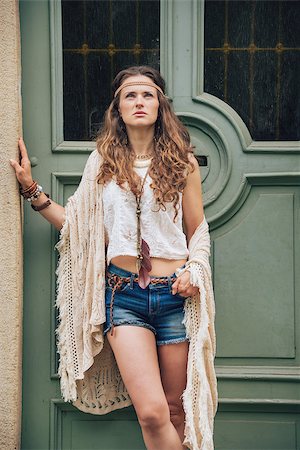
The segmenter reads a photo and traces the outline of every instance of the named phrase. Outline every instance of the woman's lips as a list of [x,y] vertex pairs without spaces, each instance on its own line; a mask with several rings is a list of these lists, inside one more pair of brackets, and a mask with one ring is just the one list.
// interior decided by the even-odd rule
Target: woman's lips
[[146,113],[141,111],[142,112],[137,112],[133,114],[136,115],[142,115],[140,116],[145,115],[146,115]]

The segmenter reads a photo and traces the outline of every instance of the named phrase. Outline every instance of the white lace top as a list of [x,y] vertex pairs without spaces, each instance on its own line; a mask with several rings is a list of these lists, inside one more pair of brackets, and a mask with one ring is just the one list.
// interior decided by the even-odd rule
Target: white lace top
[[[172,201],[165,204],[166,210],[158,210],[153,193],[153,191],[150,187],[151,181],[151,177],[148,175],[145,181],[143,194],[141,200],[141,236],[148,244],[150,248],[150,256],[171,259],[182,259],[187,258],[189,254],[186,239],[182,226],[182,193],[180,193],[179,206],[178,213],[175,224],[173,220],[175,213]],[[136,200],[134,195],[129,188],[124,190],[116,184],[115,180],[113,179],[106,183],[103,190],[103,200],[105,235],[105,240],[107,247],[107,266],[113,257],[121,255],[137,256],[137,230],[136,207]],[[135,161],[134,168],[139,175],[143,178],[151,161]]]

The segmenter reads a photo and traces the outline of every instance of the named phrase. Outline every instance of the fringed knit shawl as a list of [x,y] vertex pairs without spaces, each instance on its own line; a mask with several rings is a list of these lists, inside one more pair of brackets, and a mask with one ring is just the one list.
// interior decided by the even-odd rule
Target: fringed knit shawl
[[[98,151],[94,150],[88,158],[80,184],[65,206],[65,219],[56,248],[59,253],[59,261],[57,269],[57,296],[56,305],[59,310],[59,324],[56,331],[58,338],[58,351],[60,355],[58,374],[60,378],[61,392],[65,401],[72,401],[73,405],[82,411],[94,414],[105,414],[111,411],[131,405],[131,400],[121,377],[112,351],[107,339],[103,337],[103,325],[105,321],[105,243],[102,198],[102,186],[95,181],[102,161]],[[207,222],[204,218],[189,242],[190,257],[186,267],[191,272],[191,283],[199,288],[200,294],[188,299],[185,304],[185,324],[190,341],[188,358],[187,385],[182,398],[186,415],[185,438],[184,444],[191,450],[213,450],[213,425],[218,403],[217,382],[214,367],[216,344],[214,323],[215,309],[210,267],[209,263],[210,241]]]

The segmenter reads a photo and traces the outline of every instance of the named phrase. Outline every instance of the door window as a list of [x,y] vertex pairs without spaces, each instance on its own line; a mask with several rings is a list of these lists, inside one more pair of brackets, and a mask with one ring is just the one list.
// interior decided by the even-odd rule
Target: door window
[[160,28],[160,4],[158,0],[114,1],[116,0],[78,1],[62,0],[62,32],[63,54],[63,103],[64,141],[88,141],[94,138],[103,120],[104,112],[112,99],[111,82],[118,71],[131,65],[151,65],[159,70]]
[[300,2],[292,1],[219,1],[207,0],[205,4],[205,78],[204,89],[227,103],[234,108],[245,122],[254,140],[300,140],[300,35],[299,31],[300,17]]

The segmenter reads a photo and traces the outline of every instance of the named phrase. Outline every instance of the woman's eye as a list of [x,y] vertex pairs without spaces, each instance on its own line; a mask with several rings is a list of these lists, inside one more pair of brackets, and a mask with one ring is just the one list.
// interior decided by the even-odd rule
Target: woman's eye
[[[131,93],[126,94],[125,98],[128,98],[135,97],[135,93],[131,92]],[[147,97],[153,97],[153,94],[150,92],[145,92],[144,96]]]

